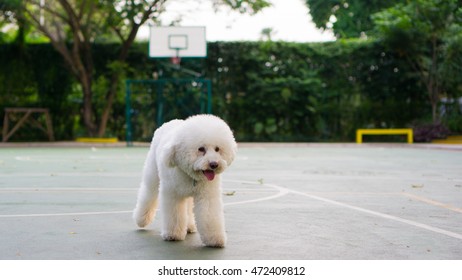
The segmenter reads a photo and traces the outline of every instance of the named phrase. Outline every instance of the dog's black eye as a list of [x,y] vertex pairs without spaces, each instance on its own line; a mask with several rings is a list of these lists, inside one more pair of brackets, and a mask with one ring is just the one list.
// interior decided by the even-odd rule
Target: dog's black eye
[[218,148],[217,146],[215,149],[216,152],[219,152],[220,150],[219,146]]
[[203,147],[199,147],[201,148],[198,148],[198,151],[205,153],[206,151],[207,150]]

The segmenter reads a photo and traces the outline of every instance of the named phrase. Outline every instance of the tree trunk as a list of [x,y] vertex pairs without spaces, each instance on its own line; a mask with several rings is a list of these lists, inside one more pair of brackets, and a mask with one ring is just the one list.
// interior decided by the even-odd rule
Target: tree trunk
[[[121,73],[119,72],[114,72],[111,77],[110,86],[106,96],[106,104],[104,108],[99,127],[98,133],[98,137],[102,137],[105,133],[109,119],[114,99],[117,93],[117,88]],[[121,50],[118,58],[118,62],[125,63],[128,56],[128,52],[135,39],[140,25],[135,24],[132,29],[127,39],[123,42]]]
[[92,103],[92,100],[91,77],[87,75],[82,75],[79,80],[82,87],[83,95],[83,119],[88,135],[92,137],[96,136],[97,130],[97,125],[95,124],[95,120]]
[[110,83],[111,84],[106,97],[106,104],[103,111],[98,132],[98,137],[103,137],[105,133],[109,119],[115,95],[117,94],[117,87],[119,79],[119,74],[115,72],[112,76]]
[[428,97],[431,105],[432,113],[432,122],[435,124],[439,123],[438,107],[439,97],[439,88],[435,83],[435,79],[437,78],[430,75],[431,76],[427,77],[426,85],[428,93]]
[[[122,47],[117,61],[124,63],[128,55],[128,51],[134,40],[140,26],[144,23],[156,12],[160,12],[161,7],[167,0],[155,0],[150,3],[142,1],[126,1],[130,12],[135,11],[136,16],[130,19],[129,27],[130,32],[127,38],[123,37],[123,33],[117,23],[113,26],[106,23],[100,18],[111,13],[114,4],[109,1],[88,1],[71,1],[67,0],[47,1],[30,0],[24,0],[21,7],[34,25],[49,39],[54,47],[62,56],[81,86],[83,94],[83,103],[82,112],[83,122],[89,136],[104,136],[112,107],[117,93],[117,86],[122,73],[116,69],[111,77],[111,85],[106,95],[106,102],[98,127],[98,119],[97,112],[93,106],[92,82],[94,71],[92,52],[93,37],[96,30],[103,30],[107,27],[112,28],[121,39]],[[38,10],[47,16],[45,25],[39,15]],[[137,8],[142,15],[139,21],[138,17]],[[125,19],[121,19],[125,29],[126,25]],[[67,47],[71,38],[72,48]],[[25,21],[26,17],[21,17],[20,22]],[[124,17],[123,13],[119,15]]]
[[432,107],[432,116],[433,124],[438,124],[439,122],[438,110],[438,106],[437,102],[433,102],[433,100],[431,105]]

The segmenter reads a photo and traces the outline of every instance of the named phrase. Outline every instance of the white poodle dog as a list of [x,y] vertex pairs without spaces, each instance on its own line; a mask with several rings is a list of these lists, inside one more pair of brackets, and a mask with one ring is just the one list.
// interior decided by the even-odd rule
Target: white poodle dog
[[[162,239],[169,241],[184,240],[187,233],[191,233],[198,230],[202,241],[206,246],[215,247],[224,247],[226,242],[220,174],[231,164],[237,151],[237,146],[232,132],[228,125],[221,119],[212,115],[197,115],[184,120],[173,120],[156,129],[145,163],[136,206],[133,216],[139,227],[144,227],[152,221],[155,215],[158,202],[161,217]],[[197,218],[197,229],[195,218]]]

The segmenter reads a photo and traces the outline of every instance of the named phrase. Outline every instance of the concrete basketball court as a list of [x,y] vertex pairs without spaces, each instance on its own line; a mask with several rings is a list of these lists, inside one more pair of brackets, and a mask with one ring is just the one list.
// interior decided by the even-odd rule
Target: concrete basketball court
[[158,219],[145,230],[138,229],[131,218],[131,211],[134,207],[142,167],[148,147],[66,147],[58,145],[51,147],[0,146],[0,260],[44,260],[155,259],[262,259],[335,260],[428,259],[437,260],[462,259],[462,148],[458,146],[443,146],[396,144],[385,145],[381,144],[241,144],[236,160],[224,175],[223,194],[228,242],[225,249],[206,248],[201,245],[198,234],[190,234],[184,242],[166,242],[161,239]]

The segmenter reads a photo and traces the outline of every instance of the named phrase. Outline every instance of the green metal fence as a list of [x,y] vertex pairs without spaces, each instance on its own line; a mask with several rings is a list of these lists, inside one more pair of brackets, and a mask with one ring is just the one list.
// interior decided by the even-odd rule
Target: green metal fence
[[150,141],[154,130],[165,122],[174,119],[183,119],[196,114],[212,113],[212,94],[211,81],[208,79],[196,78],[184,78],[180,79],[137,80],[126,80],[126,137],[127,145],[131,146],[134,141]]

